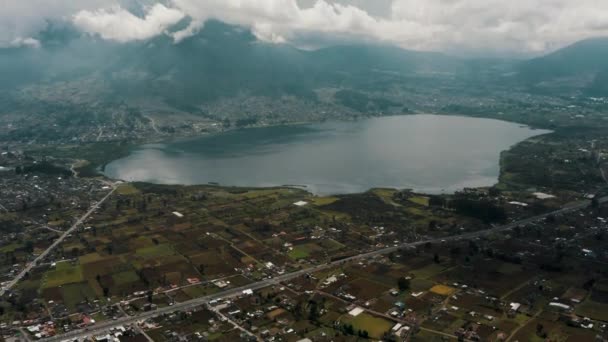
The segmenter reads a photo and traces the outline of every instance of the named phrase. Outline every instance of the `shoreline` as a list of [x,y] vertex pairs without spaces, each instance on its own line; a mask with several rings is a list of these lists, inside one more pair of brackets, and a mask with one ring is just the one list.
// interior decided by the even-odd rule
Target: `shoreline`
[[432,196],[453,194],[470,189],[487,189],[500,185],[503,172],[502,155],[511,150],[516,146],[529,140],[556,133],[555,131],[547,130],[514,143],[507,148],[498,152],[498,172],[491,183],[478,185],[472,184],[482,179],[464,181],[472,185],[462,184],[465,186],[450,186],[440,189],[433,189],[423,188],[417,189],[410,184],[406,184],[402,186],[393,186],[379,185],[355,191],[340,191],[332,192],[314,191],[318,187],[313,184],[279,184],[267,186],[247,185],[236,185],[224,184],[214,181],[204,181],[188,183],[170,183],[152,180],[134,180],[113,178],[105,173],[105,168],[108,164],[126,157],[138,146],[153,144],[176,142],[211,136],[217,136],[227,133],[241,130],[260,129],[272,127],[288,127],[320,124],[328,122],[344,123],[381,118],[412,116],[435,116],[458,117],[465,119],[475,119],[490,120],[518,125],[521,128],[526,128],[533,132],[540,130],[546,130],[519,123],[493,118],[458,115],[450,115],[427,113],[419,113],[415,114],[393,115],[361,118],[346,121],[340,120],[328,120],[321,122],[304,122],[229,129],[220,132],[206,133],[195,136],[173,136],[166,139],[159,139],[130,144],[129,152],[122,156],[117,157],[97,168],[103,177],[114,180],[120,180],[131,183],[143,183],[167,186],[215,186],[225,188],[262,189],[288,188],[306,191],[311,195],[320,197],[352,195],[366,193],[378,189],[389,189],[399,191],[410,191],[418,194]]

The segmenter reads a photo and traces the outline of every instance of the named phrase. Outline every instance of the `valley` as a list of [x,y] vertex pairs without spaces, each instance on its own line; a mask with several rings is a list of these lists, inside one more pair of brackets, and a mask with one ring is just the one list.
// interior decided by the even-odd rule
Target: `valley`
[[[520,58],[465,58],[437,52],[415,51],[368,41],[310,49],[260,39],[256,30],[210,19],[188,38],[176,43],[169,32],[122,42],[78,30],[73,24],[49,22],[31,41],[36,46],[14,45],[0,47],[0,335],[9,341],[368,341],[608,341],[608,218],[608,82],[608,39],[586,39],[541,56]],[[133,16],[136,24],[150,19]],[[175,25],[189,27],[187,20]]]
[[[67,184],[51,191],[62,165],[71,165],[70,153],[84,160],[114,159],[117,145],[102,142],[71,148],[65,145],[54,158],[52,150],[3,155],[3,165],[16,168],[3,177],[14,184],[36,184],[36,188],[0,199],[11,212],[1,215],[4,227],[16,227],[11,236],[3,243],[6,299],[1,305],[5,327],[36,329],[51,341],[74,336],[99,336],[122,329],[125,336],[138,336],[141,328],[156,341],[171,340],[172,336],[194,336],[205,333],[216,341],[277,336],[293,341],[305,335],[315,339],[363,337],[422,340],[459,339],[525,339],[540,335],[587,340],[604,331],[603,268],[608,253],[602,241],[606,231],[605,206],[600,198],[606,186],[601,171],[608,142],[601,130],[580,129],[528,138],[502,154],[499,183],[494,187],[469,189],[449,195],[418,194],[407,190],[377,189],[350,195],[317,196],[294,188],[246,188],[205,185],[162,185],[116,182],[104,185],[104,177],[66,177]],[[28,200],[34,190],[51,201],[32,205]],[[28,265],[33,265],[18,283],[8,283]],[[69,190],[90,187],[78,197],[65,197]],[[44,160],[55,168],[30,168]],[[76,220],[90,209],[94,212],[79,225]],[[106,197],[106,202],[90,207]],[[32,222],[24,230],[22,222]]]

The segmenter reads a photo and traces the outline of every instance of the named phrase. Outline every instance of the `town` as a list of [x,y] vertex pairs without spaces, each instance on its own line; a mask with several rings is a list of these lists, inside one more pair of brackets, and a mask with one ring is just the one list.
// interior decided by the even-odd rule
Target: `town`
[[19,342],[368,342],[608,342],[608,1],[356,0],[187,0],[43,1],[3,0],[0,12],[0,341]]
[[[608,209],[604,204],[604,150],[608,146],[601,136],[573,135],[566,137],[551,135],[525,141],[504,154],[500,183],[493,188],[469,189],[450,195],[423,195],[406,190],[374,189],[362,194],[319,197],[295,188],[248,189],[213,186],[175,186],[117,182],[100,177],[76,177],[78,160],[9,150],[2,154],[2,180],[9,192],[2,192],[0,220],[6,233],[1,243],[3,276],[0,330],[6,339],[46,340],[53,341],[93,339],[98,341],[259,340],[271,341],[402,340],[446,340],[511,341],[537,339],[592,341],[608,337],[606,281]],[[545,158],[536,163],[530,152]]]

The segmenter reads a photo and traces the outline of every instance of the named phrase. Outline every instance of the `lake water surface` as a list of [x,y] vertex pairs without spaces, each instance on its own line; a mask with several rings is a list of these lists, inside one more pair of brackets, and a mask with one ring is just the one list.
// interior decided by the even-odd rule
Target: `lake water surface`
[[362,192],[375,187],[407,188],[426,193],[452,192],[467,187],[489,186],[497,183],[500,153],[515,144],[532,136],[548,133],[544,130],[534,130],[522,125],[495,120],[453,116],[413,115],[375,118],[351,122],[329,122],[317,124],[246,129],[157,144],[142,145],[132,151],[130,155],[106,165],[105,172],[108,176],[129,181],[141,181],[168,184],[203,184],[214,182],[228,186],[250,186],[261,187],[287,185],[305,185],[306,189],[316,194],[330,194]]

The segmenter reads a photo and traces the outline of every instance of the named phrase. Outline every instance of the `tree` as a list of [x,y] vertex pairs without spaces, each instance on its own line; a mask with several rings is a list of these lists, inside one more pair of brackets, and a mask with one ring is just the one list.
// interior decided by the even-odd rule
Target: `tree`
[[471,240],[469,240],[469,254],[472,255],[476,255],[480,250],[480,248],[475,241]]
[[604,231],[602,231],[598,232],[595,236],[595,239],[599,241],[602,241],[604,237]]
[[388,257],[391,262],[395,262],[396,260],[396,256],[394,252],[390,252],[388,256]]
[[521,237],[523,231],[521,226],[516,226],[513,230],[515,236],[517,237]]
[[347,335],[354,335],[355,331],[353,325],[348,324],[344,324],[342,328],[344,334]]
[[402,277],[398,279],[398,286],[400,291],[405,291],[410,289],[410,280],[404,277]]
[[501,190],[495,187],[491,187],[488,192],[490,196],[495,197],[499,196],[501,194]]
[[297,321],[301,320],[302,314],[302,305],[298,300],[298,302],[294,308],[293,311],[294,316]]
[[316,302],[317,301],[311,300],[309,303],[309,320],[313,322],[315,322],[317,321],[319,317],[318,306]]
[[583,289],[587,290],[588,291],[592,289],[596,281],[596,279],[594,278],[589,278],[583,285]]
[[457,212],[462,215],[473,217],[481,220],[486,223],[505,221],[507,217],[505,209],[492,203],[491,201],[485,200],[474,200],[461,196],[452,200],[449,206]]
[[487,248],[486,250],[485,248],[485,253],[487,257],[492,258],[494,255],[494,250],[491,248]]
[[34,245],[32,241],[31,240],[27,240],[29,241],[26,241],[25,248],[24,248],[27,253],[32,253],[34,250]]
[[544,326],[540,323],[538,323],[536,327],[536,334],[540,336],[540,334],[541,336],[544,330]]
[[445,205],[445,201],[442,197],[438,196],[431,196],[429,199],[429,206],[434,207],[442,207]]

